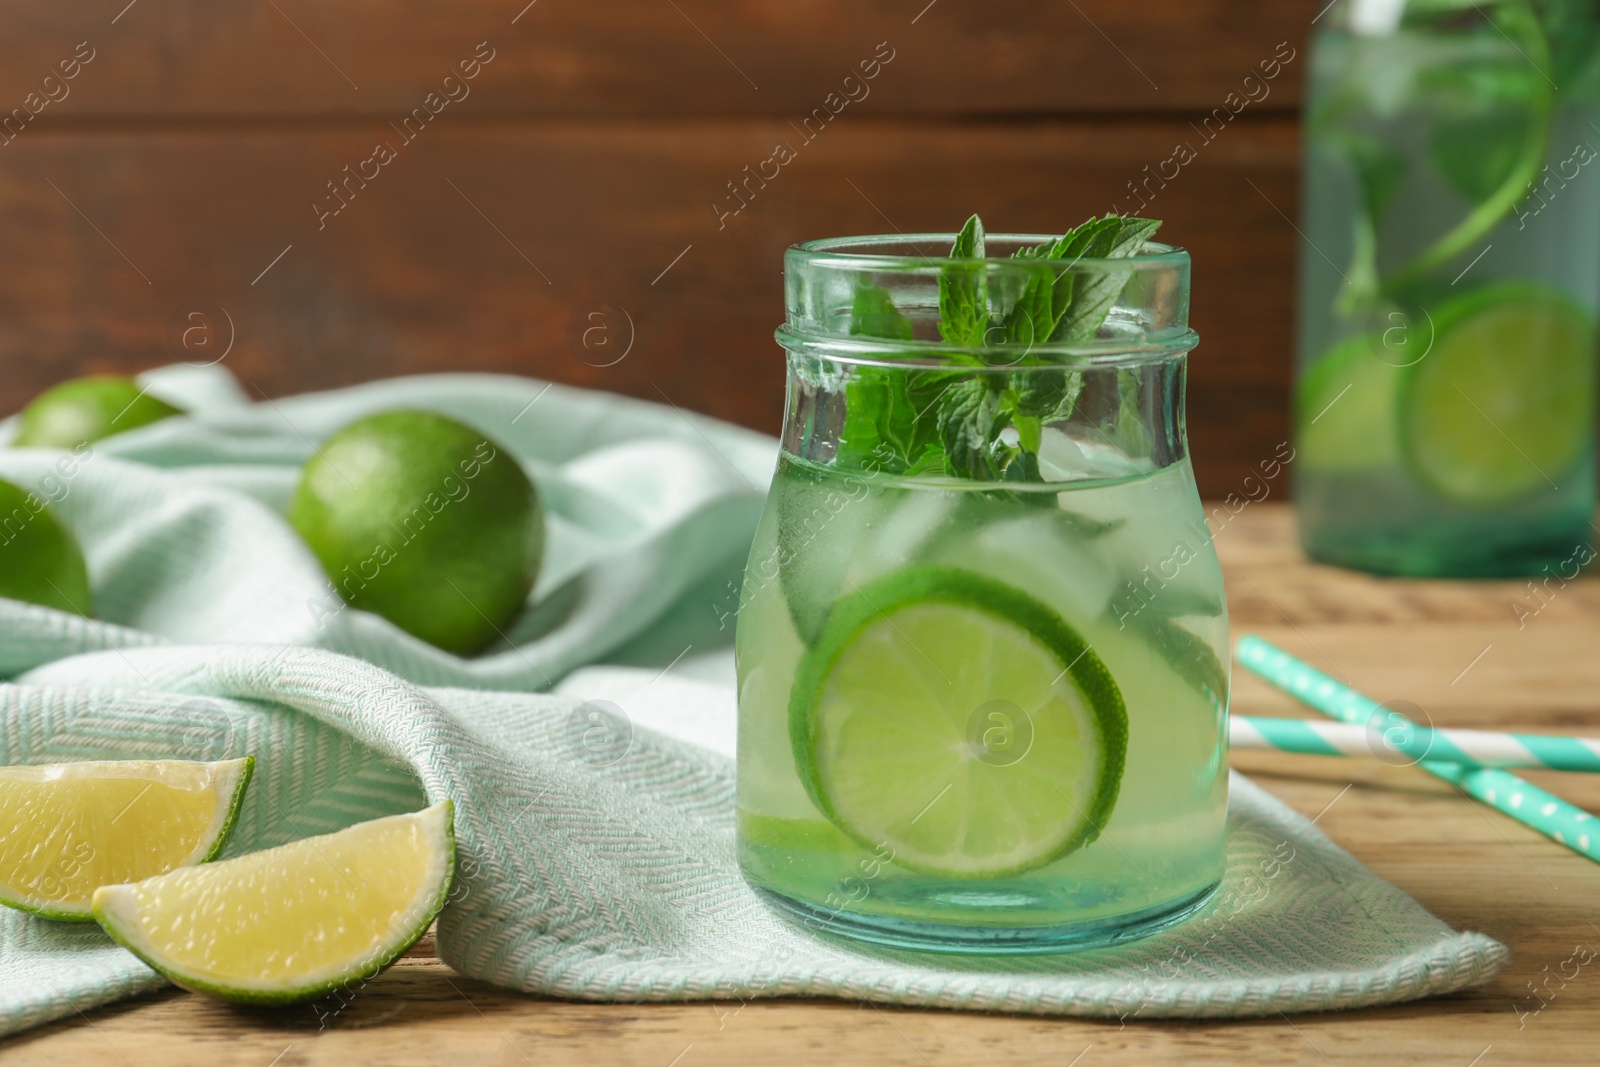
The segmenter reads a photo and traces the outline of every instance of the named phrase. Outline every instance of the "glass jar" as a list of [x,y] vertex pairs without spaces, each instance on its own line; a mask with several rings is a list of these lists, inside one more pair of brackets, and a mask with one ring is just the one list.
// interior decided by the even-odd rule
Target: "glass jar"
[[[788,389],[780,459],[745,574],[737,629],[739,858],[748,881],[811,927],[889,945],[977,953],[1053,951],[1145,935],[1190,915],[1213,891],[1223,874],[1229,665],[1223,581],[1189,463],[1182,407],[1187,353],[1198,340],[1188,326],[1189,255],[1152,242],[1130,258],[1040,262],[1010,256],[1049,237],[991,235],[985,259],[940,258],[952,234],[840,238],[799,244],[786,253],[786,322],[776,333],[787,353]],[[1092,305],[1084,337],[1025,342],[1005,324],[1041,285]],[[939,321],[964,299],[978,318],[979,344],[950,344]]]
[[1305,119],[1303,234],[1300,268],[1295,494],[1303,548],[1315,559],[1382,573],[1454,577],[1533,576],[1585,562],[1593,556],[1595,311],[1600,295],[1600,58],[1595,3],[1566,0],[1501,0],[1491,3],[1343,0],[1320,24],[1313,43]]

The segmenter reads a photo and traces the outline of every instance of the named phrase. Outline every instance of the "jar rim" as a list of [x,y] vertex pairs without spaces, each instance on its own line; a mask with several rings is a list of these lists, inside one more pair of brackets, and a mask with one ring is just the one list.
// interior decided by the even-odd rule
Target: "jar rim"
[[[834,362],[891,367],[961,366],[988,373],[1014,373],[1030,366],[1133,365],[1171,357],[1194,348],[1198,338],[1187,322],[1190,256],[1182,247],[1147,241],[1135,255],[1043,260],[1009,254],[1059,239],[1046,234],[989,234],[984,258],[958,258],[912,254],[950,245],[955,234],[903,234],[827,237],[790,246],[785,258],[786,318],[776,337],[785,349]],[[1105,308],[1106,319],[1094,336],[1074,340],[1020,341],[985,336],[973,345],[945,341],[934,317],[943,303],[944,283],[952,269],[987,276],[992,292],[1006,292],[1044,272],[1116,281],[1119,295]],[[878,290],[877,297],[917,320],[910,332],[896,337],[854,332],[854,304],[866,287]]]
[[[920,243],[947,248],[956,240],[956,233],[897,233],[820,238],[796,243],[788,248],[787,257],[837,267],[854,267],[876,271],[903,269],[937,269],[954,265],[970,266],[976,263],[1016,264],[1010,256],[955,258],[945,255],[901,255],[869,252],[858,249],[887,245],[909,245],[914,248]],[[1181,266],[1189,261],[1189,252],[1181,246],[1148,240],[1135,255],[1118,257],[1086,257],[1057,261],[1062,266],[1090,267],[1099,265],[1144,269]],[[986,243],[1030,247],[1057,240],[1060,235],[1025,233],[991,233],[986,236]]]
[[[1013,350],[1005,347],[973,348],[932,341],[888,341],[870,338],[829,336],[796,329],[786,324],[775,329],[775,340],[791,355],[803,355],[830,363],[910,372],[944,368],[985,376],[1100,367],[1131,367],[1181,357],[1198,347],[1199,336],[1192,328],[1183,327],[1134,340],[1113,339],[1065,344],[1042,344]],[[983,361],[975,365],[958,357],[975,356]]]

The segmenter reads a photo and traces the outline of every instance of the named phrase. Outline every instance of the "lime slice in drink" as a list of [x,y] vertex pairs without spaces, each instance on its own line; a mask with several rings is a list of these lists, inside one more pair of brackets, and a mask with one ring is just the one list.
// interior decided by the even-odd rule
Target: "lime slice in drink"
[[1111,815],[1123,773],[1128,723],[1118,686],[1084,640],[1045,604],[1012,586],[960,569],[925,566],[909,568],[847,591],[836,604],[818,640],[798,666],[789,723],[798,766],[812,798],[834,823],[867,848],[923,873],[965,878],[996,877],[1036,868],[1095,840]]
[[1407,373],[1400,400],[1403,449],[1413,473],[1442,498],[1472,506],[1489,506],[1509,501],[1558,481],[1582,457],[1592,438],[1595,377],[1595,330],[1593,318],[1580,306],[1558,292],[1526,283],[1498,283],[1456,299],[1434,313],[1435,339],[1431,352]]
[[420,812],[371,820],[336,832],[200,867],[184,868],[134,884],[101,887],[93,896],[93,914],[111,937],[179,986],[241,1003],[280,1004],[311,999],[378,973],[421,937],[443,906],[454,869],[453,805],[444,801]]
[[1384,350],[1380,337],[1362,333],[1340,342],[1317,359],[1302,378],[1296,394],[1296,446],[1299,460],[1306,468],[1329,472],[1352,472],[1397,465],[1400,457],[1397,400],[1405,368],[1397,365],[1399,359]]
[[43,766],[0,767],[0,902],[50,919],[91,921],[90,900],[99,886],[147,878],[214,858],[232,830],[253,766],[252,757],[212,763],[184,761],[91,761]]

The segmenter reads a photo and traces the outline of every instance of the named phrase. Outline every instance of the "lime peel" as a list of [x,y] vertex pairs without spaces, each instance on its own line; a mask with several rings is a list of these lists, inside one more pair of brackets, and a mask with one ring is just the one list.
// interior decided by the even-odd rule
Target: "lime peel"
[[91,592],[86,562],[75,536],[40,495],[0,479],[0,516],[6,521],[0,536],[0,596],[61,611],[89,615]]
[[456,656],[473,656],[500,639],[526,606],[541,566],[547,538],[540,495],[513,453],[474,427],[435,412],[397,408],[356,419],[322,442],[304,466],[287,517],[320,563],[338,597],[355,608],[379,615],[410,635]]
[[91,375],[61,382],[40,394],[22,410],[12,446],[73,449],[118,433],[139,428],[184,412],[180,409],[152,395],[134,379],[118,375]]

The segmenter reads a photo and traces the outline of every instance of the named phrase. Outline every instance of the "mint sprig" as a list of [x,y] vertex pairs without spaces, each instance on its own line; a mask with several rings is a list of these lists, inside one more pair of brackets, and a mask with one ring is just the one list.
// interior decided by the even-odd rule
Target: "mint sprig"
[[1575,85],[1592,53],[1594,37],[1583,28],[1592,17],[1591,5],[1578,0],[1409,0],[1401,23],[1421,39],[1437,33],[1468,40],[1473,34],[1495,47],[1507,42],[1520,57],[1509,65],[1472,60],[1425,66],[1412,73],[1406,108],[1435,114],[1427,140],[1430,167],[1470,206],[1457,222],[1398,265],[1381,271],[1378,235],[1395,193],[1413,168],[1395,148],[1368,131],[1373,113],[1387,109],[1357,67],[1346,84],[1322,98],[1307,114],[1307,141],[1341,158],[1357,180],[1358,199],[1351,217],[1351,254],[1334,310],[1344,318],[1360,316],[1388,300],[1411,305],[1456,270],[1455,265],[1523,202],[1548,153],[1559,86]]
[[[943,384],[935,375],[862,366],[846,388],[846,412],[836,462],[859,469],[889,468],[893,473],[919,473],[931,469],[943,469],[943,452],[933,411]],[[888,340],[910,340],[914,334],[912,321],[899,311],[887,289],[862,283],[855,292],[850,329],[851,335]]]
[[[950,368],[858,368],[846,389],[846,416],[835,461],[844,466],[908,474],[935,472],[975,480],[1038,481],[1043,425],[1071,416],[1082,384],[1081,375],[1032,352],[1034,345],[1083,343],[1096,335],[1127,281],[1130,270],[1079,272],[1061,268],[1086,258],[1123,258],[1137,253],[1160,226],[1160,221],[1111,215],[1087,221],[1058,238],[1012,255],[1024,277],[1002,274],[991,280],[983,223],[974,214],[958,233],[948,258],[956,261],[943,266],[939,280],[939,335],[953,349]],[[913,326],[884,289],[864,284],[854,296],[851,334],[891,340],[910,340]],[[962,363],[973,367],[1012,366],[1034,368],[1014,375],[961,371]]]

